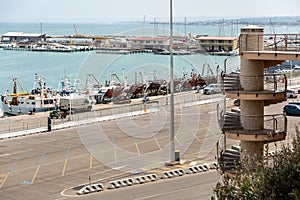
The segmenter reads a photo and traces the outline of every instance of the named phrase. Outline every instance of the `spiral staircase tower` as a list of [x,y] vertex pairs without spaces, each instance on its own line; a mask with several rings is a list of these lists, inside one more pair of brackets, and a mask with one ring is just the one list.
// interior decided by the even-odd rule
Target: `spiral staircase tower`
[[[222,77],[222,88],[223,92],[227,98],[236,99],[240,99],[240,111],[234,112],[226,110],[226,105],[222,106],[218,106],[218,117],[220,127],[225,137],[240,141],[240,148],[235,147],[221,151],[219,157],[224,170],[230,170],[234,166],[239,163],[241,157],[248,155],[252,157],[256,156],[263,157],[264,144],[284,140],[287,133],[287,117],[283,114],[279,114],[265,115],[263,107],[282,102],[286,100],[287,80],[285,74],[266,74],[265,69],[281,63],[286,60],[300,60],[300,35],[265,35],[263,28],[255,26],[248,26],[241,29],[241,33],[239,38],[240,58],[240,73],[228,73],[225,68]],[[265,39],[272,41],[267,47],[265,44]]]

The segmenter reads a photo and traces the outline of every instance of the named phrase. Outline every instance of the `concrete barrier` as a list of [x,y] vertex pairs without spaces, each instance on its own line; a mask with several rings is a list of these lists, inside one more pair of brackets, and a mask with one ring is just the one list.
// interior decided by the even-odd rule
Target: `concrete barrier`
[[209,168],[208,164],[203,164],[201,165],[203,170],[204,171],[208,171],[209,169]]
[[144,183],[156,181],[158,178],[159,177],[155,174],[147,174],[149,175],[140,176],[132,178],[134,179],[134,184],[142,184]]
[[164,171],[161,176],[162,179],[165,179],[174,177],[183,176],[185,173],[183,169],[173,169],[175,170]]
[[104,188],[102,183],[95,183],[97,184],[93,184],[82,187],[80,190],[78,190],[76,194],[78,195],[82,195],[90,193],[103,191]]
[[199,172],[203,172],[207,171],[211,169],[216,169],[217,167],[217,163],[215,162],[211,162],[213,163],[207,164],[198,165],[194,166],[188,167],[187,172],[188,174],[199,173]]
[[203,171],[202,168],[201,168],[198,166],[190,166],[192,167],[188,167],[188,169],[187,173],[191,174],[201,172]]
[[217,162],[211,162],[209,165],[209,169],[217,169],[218,165]]
[[111,181],[109,183],[108,189],[113,189],[123,187],[130,186],[134,184],[134,182],[133,178],[128,178],[124,179]]

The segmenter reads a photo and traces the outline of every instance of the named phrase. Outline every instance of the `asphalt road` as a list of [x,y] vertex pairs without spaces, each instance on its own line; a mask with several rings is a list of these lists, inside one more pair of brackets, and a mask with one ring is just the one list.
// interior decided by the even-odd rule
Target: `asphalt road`
[[[169,160],[169,129],[168,106],[165,106],[165,99],[161,99],[158,108],[160,112],[153,113],[132,117],[81,126],[17,138],[7,139],[0,141],[0,199],[73,199],[78,186],[87,184],[90,176],[92,182],[100,181],[105,182],[132,175],[133,171],[142,173],[155,172],[159,173],[164,167],[164,162]],[[175,139],[176,149],[180,150],[182,162],[186,165],[204,163],[215,161],[216,150],[215,146],[221,135],[216,119],[216,103],[201,105],[191,105],[190,102],[199,100],[204,97],[194,94],[184,94],[176,99],[175,110],[175,130],[177,130]],[[75,198],[84,199],[133,199],[208,199],[212,194],[212,189],[218,179],[218,174],[212,171],[199,174],[187,175],[182,177],[156,181],[152,183],[113,190],[107,190],[81,197]],[[285,142],[289,141],[291,137],[295,133],[294,126],[300,122],[298,117],[289,117],[288,129],[289,133]],[[287,102],[278,104],[265,107],[265,113],[282,113],[282,108]],[[114,114],[128,111],[125,106],[121,109],[119,108],[112,110]],[[227,141],[229,146],[237,141]],[[214,98],[218,95],[213,95],[205,98]],[[189,99],[191,95],[193,99]]]
[[169,199],[180,200],[203,199],[209,199],[213,194],[212,190],[216,182],[219,178],[219,174],[215,171],[201,173],[200,174],[186,175],[182,177],[172,179],[163,180],[153,183],[149,183],[144,185],[140,185],[124,188],[119,189],[112,191],[105,191],[98,194],[92,193],[84,197],[84,199],[90,200],[98,198],[98,199],[105,200],[119,199],[126,200],[164,200]]

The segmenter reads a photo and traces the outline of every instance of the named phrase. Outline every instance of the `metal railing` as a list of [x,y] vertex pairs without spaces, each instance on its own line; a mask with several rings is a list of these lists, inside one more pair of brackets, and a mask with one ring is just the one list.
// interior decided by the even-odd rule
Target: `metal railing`
[[[127,104],[123,105],[115,106],[109,108],[105,108],[93,111],[83,112],[79,112],[68,116],[64,119],[52,119],[51,122],[52,126],[67,123],[72,121],[75,122],[82,120],[94,119],[98,117],[103,117],[112,115],[116,115],[122,113],[138,111],[152,108],[158,106],[158,101],[149,101],[151,102],[127,105]],[[10,117],[4,118],[0,122],[0,134],[31,130],[32,129],[37,129],[47,127],[48,120],[47,122],[48,115],[42,115],[34,119],[34,120],[24,115],[22,120],[14,120],[14,117]]]
[[243,118],[247,119],[247,126],[250,127],[258,127],[262,126],[264,130],[268,130],[268,133],[272,134],[280,132],[287,132],[287,119],[285,115],[283,114],[277,114],[260,116],[250,115],[242,115],[239,113],[234,114],[237,115],[231,119],[228,119],[228,115],[226,115],[230,112],[225,110],[224,111],[223,106],[217,105],[217,110],[218,122],[220,127],[222,131],[231,131],[235,133],[244,132],[248,129],[245,129],[242,124],[242,126],[238,126],[238,125],[232,127],[231,124],[238,123]]
[[[239,44],[240,54],[244,51],[292,51],[296,52],[300,51],[300,34],[266,34],[260,35],[262,34],[252,35],[245,35],[241,34],[239,37]],[[248,41],[249,37],[253,38],[257,41],[257,49],[253,49],[253,45],[248,44]],[[261,44],[263,44],[263,49],[261,49]],[[245,37],[244,39],[241,37]]]
[[[265,74],[262,76],[247,76],[239,74],[225,74],[223,75],[222,76],[222,82],[221,86],[223,93],[227,91],[245,91],[244,87],[243,89],[242,81],[244,82],[251,83],[251,92],[272,91],[273,93],[286,91],[287,89],[287,79],[285,74]],[[261,83],[263,80],[263,90],[261,87]],[[255,88],[259,88],[256,91]]]

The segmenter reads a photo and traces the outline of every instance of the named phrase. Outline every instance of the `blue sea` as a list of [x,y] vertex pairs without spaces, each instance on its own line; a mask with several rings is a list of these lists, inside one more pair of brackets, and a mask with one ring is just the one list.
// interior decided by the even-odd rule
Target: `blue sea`
[[[12,51],[0,49],[0,94],[12,91],[12,84],[11,75],[17,76],[25,89],[29,91],[33,88],[34,74],[38,74],[45,79],[48,86],[58,90],[62,78],[67,75],[71,80],[80,79],[85,84],[86,74],[93,74],[102,84],[110,78],[110,74],[115,73],[121,80],[124,73],[128,78],[129,82],[158,79],[168,79],[169,75],[169,56],[155,55],[147,53],[141,54],[118,55],[100,54],[95,51],[85,52],[64,53],[44,52]],[[141,36],[159,34],[170,34],[167,25],[155,25],[139,23],[117,23],[95,24],[36,24],[0,23],[0,35],[11,31],[30,33],[45,33],[48,35],[71,35],[76,32],[80,34],[111,35],[137,35]],[[204,64],[209,64],[215,74],[218,64],[222,70],[225,56],[215,56],[200,54],[195,55],[179,56],[174,56],[174,66],[175,76],[181,77],[183,73],[191,73],[191,71],[207,74],[207,68],[203,68]],[[216,36],[221,34],[238,36],[240,27],[226,26],[222,27],[210,25],[201,26],[191,25],[186,26],[180,25],[175,25],[174,28],[177,34],[208,35]],[[265,27],[265,33],[273,33],[274,29],[278,33],[300,33],[300,27],[279,26],[277,27]],[[239,57],[234,57],[228,60],[228,65],[234,70],[239,68]]]

